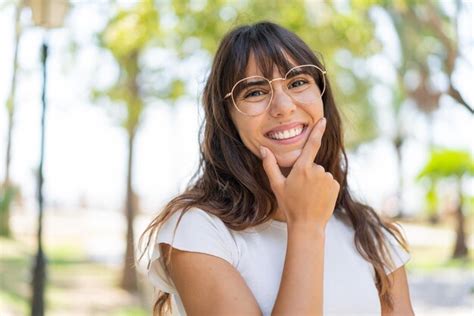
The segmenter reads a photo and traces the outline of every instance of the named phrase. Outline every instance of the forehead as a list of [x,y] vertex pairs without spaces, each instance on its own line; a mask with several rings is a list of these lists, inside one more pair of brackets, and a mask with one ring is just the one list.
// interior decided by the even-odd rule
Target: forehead
[[[291,68],[299,64],[293,60],[288,54],[284,53],[286,60],[286,65],[279,65],[275,62],[267,62],[267,65],[263,65],[258,63],[254,53],[252,52],[249,56],[245,71],[244,77],[257,76],[262,76],[266,77],[270,79],[278,77],[284,76],[287,71]],[[269,68],[274,67],[271,69]]]

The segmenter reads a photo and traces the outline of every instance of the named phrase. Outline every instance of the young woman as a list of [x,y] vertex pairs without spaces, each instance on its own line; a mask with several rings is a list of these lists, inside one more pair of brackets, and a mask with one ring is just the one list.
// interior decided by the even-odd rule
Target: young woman
[[160,290],[154,309],[156,315],[165,314],[174,297],[180,315],[413,315],[404,265],[410,258],[405,241],[398,227],[381,219],[372,208],[353,199],[347,183],[348,162],[343,144],[341,120],[324,67],[309,47],[295,34],[273,23],[263,22],[234,29],[224,37],[217,51],[203,95],[204,117],[200,167],[187,190],[169,202],[162,213],[154,219],[144,233],[148,241],[145,249],[152,252],[149,264],[149,277],[154,286]]

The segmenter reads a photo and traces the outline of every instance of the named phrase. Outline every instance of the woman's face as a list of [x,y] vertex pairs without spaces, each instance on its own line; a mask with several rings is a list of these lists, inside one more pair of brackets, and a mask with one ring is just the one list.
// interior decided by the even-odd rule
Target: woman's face
[[[291,168],[300,155],[305,144],[312,129],[318,120],[324,116],[323,105],[320,94],[319,94],[312,100],[303,104],[296,101],[288,95],[285,89],[283,80],[277,80],[272,82],[273,88],[273,98],[267,110],[258,116],[248,116],[241,113],[233,106],[231,112],[231,116],[234,123],[244,144],[251,152],[260,157],[260,146],[264,146],[270,149],[276,157],[278,164],[282,170]],[[246,68],[245,77],[254,76],[264,76],[259,70],[252,54]],[[286,74],[280,74],[276,66],[273,73],[273,78],[267,78],[270,79],[283,77]]]

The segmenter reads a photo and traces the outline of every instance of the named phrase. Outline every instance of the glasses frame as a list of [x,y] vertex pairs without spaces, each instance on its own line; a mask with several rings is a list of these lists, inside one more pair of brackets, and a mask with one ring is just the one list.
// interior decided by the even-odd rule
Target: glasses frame
[[[299,65],[292,68],[288,70],[284,77],[275,78],[271,80],[262,76],[257,75],[244,78],[236,82],[232,88],[230,92],[225,95],[224,99],[231,97],[234,106],[238,112],[244,115],[253,117],[261,115],[267,111],[273,99],[274,93],[272,82],[279,80],[286,80],[286,78],[290,72],[296,69],[309,66],[318,69],[322,73],[323,83],[323,89],[320,96],[323,96],[326,89],[326,80],[325,75],[328,72],[313,64],[305,64],[303,65]],[[269,101],[266,107],[261,113],[253,115],[243,112],[237,107],[234,97],[233,93],[238,84],[244,81],[253,78],[261,78],[265,79],[269,83],[271,91],[271,96]]]

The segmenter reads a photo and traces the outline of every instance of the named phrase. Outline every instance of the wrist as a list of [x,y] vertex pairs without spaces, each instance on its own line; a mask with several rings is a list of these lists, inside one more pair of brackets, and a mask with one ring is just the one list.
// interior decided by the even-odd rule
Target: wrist
[[293,232],[297,232],[301,233],[305,235],[313,235],[317,237],[321,237],[324,238],[325,236],[326,223],[315,222],[301,221],[288,221],[287,224],[288,229],[288,233]]

